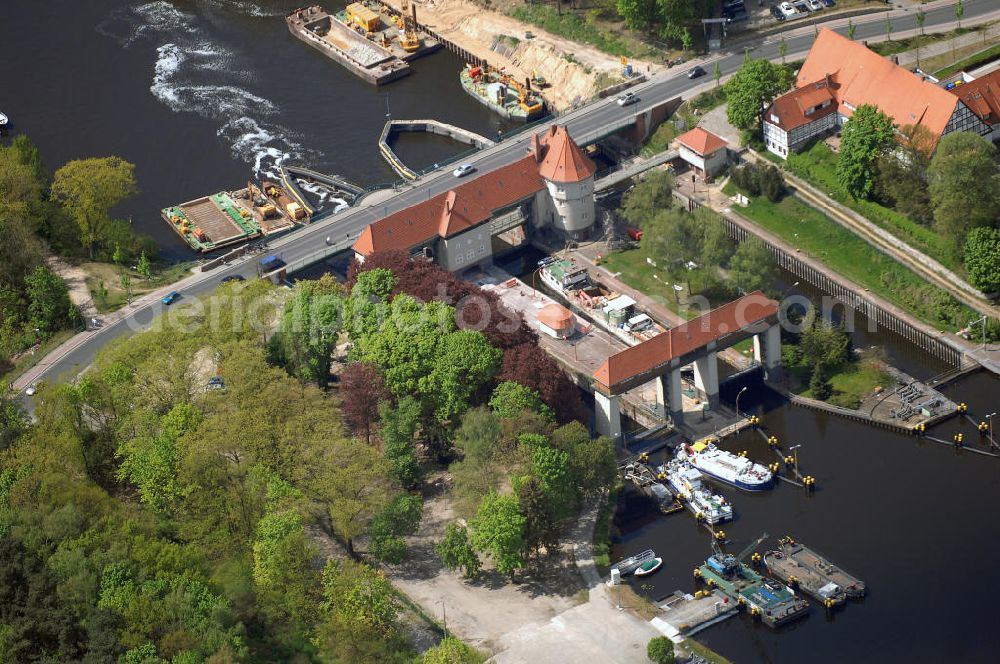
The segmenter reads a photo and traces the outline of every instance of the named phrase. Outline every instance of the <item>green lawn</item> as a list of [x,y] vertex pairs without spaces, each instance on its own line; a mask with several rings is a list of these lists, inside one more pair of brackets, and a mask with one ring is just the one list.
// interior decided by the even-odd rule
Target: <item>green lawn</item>
[[[885,388],[891,383],[891,377],[874,363],[865,361],[855,361],[833,369],[830,376],[830,382],[833,388],[833,394],[827,401],[832,404],[846,408],[855,409],[859,408],[864,398],[872,392],[878,386]],[[800,394],[806,397],[812,398],[811,391],[807,389]]]
[[839,184],[835,171],[838,157],[823,141],[817,141],[808,149],[800,153],[790,155],[785,167],[799,177],[809,182],[838,202],[860,214],[878,226],[890,232],[960,275],[964,273],[963,266],[946,242],[931,229],[914,222],[906,216],[872,201],[854,199]]
[[899,306],[938,329],[954,331],[979,316],[942,289],[927,283],[924,279],[870,245],[854,234],[794,197],[787,197],[778,203],[772,203],[763,198],[755,198],[741,213],[788,243],[821,261],[840,274]]
[[949,66],[934,72],[933,77],[940,79],[962,70],[970,69],[1000,57],[1000,43],[994,46],[959,61]]

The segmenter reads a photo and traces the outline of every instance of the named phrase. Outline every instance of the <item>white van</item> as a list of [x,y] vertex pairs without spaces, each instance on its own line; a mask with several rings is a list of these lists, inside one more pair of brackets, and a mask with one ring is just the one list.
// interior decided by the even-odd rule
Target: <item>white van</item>
[[639,314],[628,319],[623,327],[627,331],[631,332],[644,330],[652,326],[652,321],[648,315],[644,314]]

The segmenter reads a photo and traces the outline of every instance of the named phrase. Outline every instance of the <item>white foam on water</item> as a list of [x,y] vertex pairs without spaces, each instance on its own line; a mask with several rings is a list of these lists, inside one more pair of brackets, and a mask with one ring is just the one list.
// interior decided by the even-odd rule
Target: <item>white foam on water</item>
[[333,204],[334,208],[333,211],[336,212],[349,208],[350,204],[344,199],[333,196],[329,188],[323,185],[307,180],[296,178],[296,182],[300,189],[316,196],[319,202],[319,207],[324,208],[329,204]]
[[[277,165],[289,158],[302,158],[302,147],[289,137],[290,131],[266,119],[275,115],[279,108],[271,101],[245,88],[255,77],[249,66],[241,66],[239,53],[213,41],[206,27],[197,23],[198,17],[179,11],[169,3],[161,0],[134,6],[116,9],[98,27],[98,31],[114,39],[126,49],[142,40],[159,41],[150,89],[155,98],[175,112],[189,112],[221,122],[216,134],[228,143],[234,156],[252,166],[256,175],[277,177]],[[205,0],[206,4],[213,5],[227,12],[265,16],[280,15],[283,11],[262,8],[256,3],[243,0],[233,2]]]

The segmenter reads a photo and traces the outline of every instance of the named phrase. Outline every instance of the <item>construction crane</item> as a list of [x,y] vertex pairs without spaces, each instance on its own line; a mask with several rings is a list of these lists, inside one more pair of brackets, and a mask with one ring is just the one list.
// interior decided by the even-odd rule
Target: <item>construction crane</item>
[[740,562],[757,546],[768,537],[766,531],[738,554],[734,555],[723,552],[721,548],[714,537],[712,543],[713,555],[706,562],[709,568],[725,576],[732,576],[736,574]]
[[416,10],[416,5],[410,5],[409,0],[402,0],[401,7],[401,13],[403,21],[402,32],[400,36],[400,44],[403,49],[408,52],[413,52],[418,50],[421,46],[420,39],[417,33]]

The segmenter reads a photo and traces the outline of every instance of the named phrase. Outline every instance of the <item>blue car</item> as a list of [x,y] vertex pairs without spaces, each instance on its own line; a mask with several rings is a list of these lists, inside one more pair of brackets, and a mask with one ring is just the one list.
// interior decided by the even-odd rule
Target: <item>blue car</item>
[[171,304],[181,297],[180,292],[174,291],[163,297],[161,301],[165,305],[169,305]]
[[823,0],[824,5],[829,8],[834,6],[835,8],[836,4],[835,0]]

